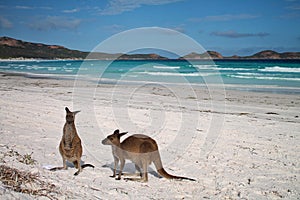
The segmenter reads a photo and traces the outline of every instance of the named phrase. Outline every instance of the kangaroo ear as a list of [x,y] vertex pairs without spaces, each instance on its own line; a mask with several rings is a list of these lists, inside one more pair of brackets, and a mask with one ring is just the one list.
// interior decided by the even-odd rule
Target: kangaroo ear
[[65,111],[68,113],[72,112],[67,108],[69,107],[65,107]]
[[81,111],[74,111],[73,114],[75,115]]
[[116,129],[113,134],[119,134],[119,129]]
[[119,137],[123,137],[122,136],[127,134],[129,132],[123,132],[119,134]]

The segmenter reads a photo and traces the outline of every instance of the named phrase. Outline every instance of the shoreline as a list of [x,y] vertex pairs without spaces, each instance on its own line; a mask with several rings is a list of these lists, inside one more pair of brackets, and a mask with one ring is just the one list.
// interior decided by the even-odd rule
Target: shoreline
[[[152,84],[156,84],[171,85],[175,86],[178,85],[182,85],[182,83],[155,82],[139,81],[121,81],[113,79],[103,78],[99,79],[95,78],[78,77],[77,75],[70,75],[48,74],[39,74],[20,72],[12,72],[0,71],[0,76],[21,76],[26,78],[39,79],[67,80],[77,81],[75,80],[83,81],[92,82],[99,81],[98,84],[102,84],[114,85],[116,84],[129,85]],[[226,90],[232,90],[244,92],[254,92],[274,94],[300,95],[300,88],[296,87],[292,87],[272,85],[259,85],[243,84],[245,85],[237,84],[226,84],[220,85],[214,84],[210,84],[209,87],[214,88],[219,88],[219,89],[223,88]],[[208,87],[206,84],[188,83],[193,87]]]

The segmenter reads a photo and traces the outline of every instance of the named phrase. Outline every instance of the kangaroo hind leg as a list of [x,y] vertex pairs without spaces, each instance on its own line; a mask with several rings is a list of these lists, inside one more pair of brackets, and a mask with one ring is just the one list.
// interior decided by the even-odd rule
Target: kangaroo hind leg
[[79,175],[80,172],[82,172],[82,167],[81,166],[80,159],[73,162],[73,163],[76,169],[77,167],[78,171],[74,173],[74,177],[75,176]]

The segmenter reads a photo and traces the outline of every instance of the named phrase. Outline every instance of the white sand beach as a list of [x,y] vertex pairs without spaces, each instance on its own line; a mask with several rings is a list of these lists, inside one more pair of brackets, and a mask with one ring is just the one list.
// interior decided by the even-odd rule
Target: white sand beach
[[[174,86],[151,84],[145,84],[138,87],[132,84],[115,87],[109,84],[99,85],[96,89],[84,81],[74,84],[74,80],[64,80],[33,78],[0,74],[0,164],[36,175],[40,180],[53,185],[54,191],[46,196],[30,195],[13,191],[0,181],[0,199],[7,199],[205,199],[300,199],[300,97],[296,95],[277,94],[227,90],[208,90],[204,87],[195,87],[194,93],[186,86]],[[128,131],[127,135],[138,134],[146,134],[155,139],[159,146],[164,167],[170,174],[194,178],[197,182],[168,180],[157,175],[154,165],[150,166],[149,182],[145,183],[115,179],[108,176],[112,175],[113,159],[110,146],[101,145],[101,141],[115,130]],[[68,170],[52,172],[44,168],[51,166],[62,166],[62,160],[58,148],[65,119],[65,106],[73,110],[81,110],[76,117],[75,123],[83,144],[83,162],[95,165],[94,169],[86,168],[78,176],[74,176],[76,169],[70,166]],[[134,165],[127,160],[124,173],[134,172]],[[32,185],[28,187],[39,187]]]

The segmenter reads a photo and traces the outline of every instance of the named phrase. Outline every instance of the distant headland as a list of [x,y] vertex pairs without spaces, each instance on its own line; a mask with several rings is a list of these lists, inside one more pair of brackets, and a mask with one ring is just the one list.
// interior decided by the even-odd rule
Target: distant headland
[[[15,39],[8,37],[0,37],[0,59],[65,59],[70,59],[79,60],[88,58],[89,59],[112,60],[168,60],[168,58],[153,53],[151,54],[123,54],[119,53],[115,54],[111,54],[102,52],[85,52],[76,50],[72,50],[62,46],[58,45],[48,45],[40,43],[33,43]],[[213,59],[214,60],[238,60],[242,59],[255,60],[280,59],[300,59],[300,52],[289,52],[279,53],[275,51],[270,50],[266,50],[254,54],[249,56],[239,56],[237,55],[226,57],[215,51],[208,51],[204,53],[197,53],[193,52],[177,59],[182,60],[184,59],[189,60]]]

